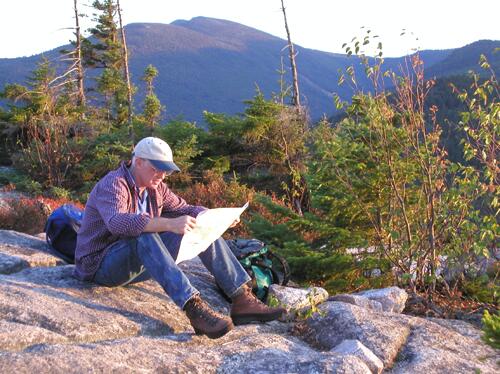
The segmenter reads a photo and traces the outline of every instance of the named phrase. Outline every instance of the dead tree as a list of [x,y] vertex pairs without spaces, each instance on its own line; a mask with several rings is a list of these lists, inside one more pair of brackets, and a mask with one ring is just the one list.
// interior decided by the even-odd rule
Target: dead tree
[[296,63],[295,58],[296,54],[294,48],[294,46],[291,40],[290,32],[288,26],[285,8],[284,5],[284,0],[281,0],[282,10],[284,17],[285,31],[286,29],[288,43],[289,55],[292,73],[293,85],[293,91],[292,102],[293,104],[299,111],[301,107],[299,91],[298,76]]
[[128,116],[129,134],[133,143],[134,140],[133,138],[132,121],[132,88],[130,80],[130,76],[128,62],[128,51],[126,41],[125,31],[123,26],[121,13],[121,9],[119,0],[117,0],[117,9],[119,20],[119,26],[121,31],[122,45],[122,52],[124,75],[127,86],[127,94]]
[[76,42],[75,49],[76,69],[78,93],[77,98],[78,96],[77,102],[79,106],[84,106],[86,102],[85,94],[84,89],[84,79],[82,59],[81,46],[81,36],[79,22],[79,17],[77,4],[77,0],[74,0],[75,24],[75,30]]
[[82,60],[82,39],[80,30],[79,19],[80,16],[78,12],[77,0],[74,0],[75,23],[74,32],[77,41],[71,43],[75,46],[73,50],[61,50],[60,53],[62,53],[61,61],[68,62],[70,65],[66,71],[61,76],[55,77],[51,84],[59,81],[58,85],[62,86],[70,84],[72,88],[76,82],[76,91],[72,90],[70,97],[76,97],[76,106],[84,106],[86,102],[84,87],[84,76]]
[[[285,152],[286,156],[286,161],[289,172],[290,181],[288,187],[288,197],[295,211],[302,216],[304,211],[308,211],[310,207],[310,195],[307,184],[303,174],[305,169],[304,160],[305,155],[301,150],[293,157]],[[290,63],[292,72],[292,105],[295,109],[295,113],[285,121],[297,128],[302,137],[307,130],[307,120],[306,115],[301,106],[298,78],[297,67],[295,59],[296,53],[291,38],[287,20],[286,12],[284,4],[284,0],[281,0],[282,10],[284,18],[284,23],[287,36]]]

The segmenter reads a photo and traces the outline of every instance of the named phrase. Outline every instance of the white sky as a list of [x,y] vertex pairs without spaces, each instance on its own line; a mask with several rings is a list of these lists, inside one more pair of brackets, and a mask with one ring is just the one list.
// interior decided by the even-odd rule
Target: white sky
[[[363,25],[379,35],[383,43],[385,56],[402,56],[414,48],[427,49],[444,49],[460,47],[480,39],[491,39],[500,40],[500,0],[289,0],[284,0],[293,42],[304,47],[325,51],[344,53],[341,47],[344,42],[348,42],[355,36],[363,35],[360,29]],[[73,0],[1,0],[0,5],[0,58],[27,56],[55,48],[67,43],[72,37],[72,31],[63,29],[73,26]],[[123,23],[144,22],[169,23],[177,19],[190,19],[196,15],[230,20],[285,38],[280,0],[121,0]],[[80,13],[93,13],[89,7],[91,0],[79,0]],[[414,36],[400,36],[402,28],[412,32]],[[90,17],[82,23],[86,29],[90,24]]]

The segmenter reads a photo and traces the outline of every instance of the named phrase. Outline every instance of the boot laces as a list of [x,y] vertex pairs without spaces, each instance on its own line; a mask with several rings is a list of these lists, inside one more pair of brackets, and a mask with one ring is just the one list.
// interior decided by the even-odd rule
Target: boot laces
[[247,299],[250,303],[260,305],[264,304],[254,295],[251,288],[250,287],[246,287],[244,291],[245,295]]
[[220,319],[221,319],[219,315],[211,308],[200,298],[195,298],[192,305],[194,313],[193,317],[197,316],[198,317],[208,322],[211,326],[215,326]]

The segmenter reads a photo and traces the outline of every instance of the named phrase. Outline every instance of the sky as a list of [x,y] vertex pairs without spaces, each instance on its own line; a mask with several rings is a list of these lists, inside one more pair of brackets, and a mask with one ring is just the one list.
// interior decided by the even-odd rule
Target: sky
[[[367,28],[379,36],[385,56],[392,57],[405,55],[415,49],[445,49],[461,47],[474,41],[482,39],[500,40],[500,0],[342,0],[284,0],[292,41],[303,47],[345,54],[342,44],[351,41],[354,36],[362,37]],[[0,4],[0,59],[34,55],[67,44],[72,37],[74,22],[73,0],[3,0]],[[139,22],[170,23],[178,19],[188,20],[197,16],[225,19],[249,26],[282,38],[286,38],[280,0],[120,0],[124,24]],[[91,0],[78,0],[80,13],[92,14]],[[92,16],[81,21],[84,29],[90,27]],[[405,34],[400,36],[404,28]]]

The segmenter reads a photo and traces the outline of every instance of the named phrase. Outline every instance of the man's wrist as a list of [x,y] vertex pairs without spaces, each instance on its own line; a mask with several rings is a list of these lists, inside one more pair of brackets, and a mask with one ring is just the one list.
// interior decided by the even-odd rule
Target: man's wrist
[[161,231],[171,231],[171,219],[163,217],[160,217],[161,221],[161,226],[165,229]]

